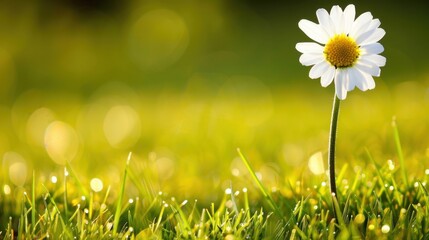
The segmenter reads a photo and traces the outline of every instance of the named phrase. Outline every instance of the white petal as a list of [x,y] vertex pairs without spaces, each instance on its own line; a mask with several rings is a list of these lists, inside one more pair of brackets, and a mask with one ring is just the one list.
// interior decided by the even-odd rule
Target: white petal
[[350,77],[350,70],[354,68],[348,68],[344,70],[346,71],[347,86],[347,91],[351,91],[354,90],[355,86],[356,86],[355,79]]
[[354,21],[350,32],[350,36],[356,39],[357,37],[368,29],[369,25],[370,24],[373,17],[371,13],[370,12],[366,12],[362,14]]
[[380,76],[381,69],[377,66],[367,61],[360,59],[356,64],[355,66],[361,71],[365,73],[369,74],[373,76]]
[[355,7],[353,4],[349,4],[344,10],[344,30],[347,35],[351,30],[355,17]]
[[345,71],[340,69],[338,69],[336,70],[335,79],[335,85],[336,93],[337,97],[341,100],[343,100],[346,98],[347,94],[347,76]]
[[316,43],[312,42],[302,42],[296,44],[296,48],[299,52],[304,53],[323,53],[324,47]]
[[381,67],[385,66],[386,62],[386,58],[384,56],[373,54],[369,55],[365,55],[364,57],[361,58],[364,58],[369,61],[373,64],[378,66]]
[[365,78],[364,80],[368,90],[371,90],[375,88],[375,82],[372,76],[368,74],[363,73],[364,78]]
[[366,79],[363,74],[362,72],[355,68],[350,68],[349,71],[349,79],[354,81],[355,85],[362,91],[365,91],[369,89],[369,85],[367,83]]
[[363,55],[366,54],[379,54],[383,52],[384,51],[384,47],[379,43],[372,43],[370,44],[364,45],[360,47],[361,50]]
[[331,66],[330,66],[328,70],[321,76],[321,83],[322,87],[326,87],[331,84],[334,78],[336,70],[335,71],[335,67]]
[[332,7],[330,12],[330,16],[335,27],[335,31],[337,34],[342,33],[343,33],[344,24],[343,17],[343,12],[341,8],[337,5],[336,5]]
[[305,19],[301,20],[300,20],[298,24],[299,28],[309,37],[313,40],[320,43],[325,44],[329,39],[328,35],[326,33],[321,26],[310,21]]
[[373,29],[378,28],[381,24],[380,20],[378,19],[373,19],[369,25],[368,29]]
[[358,45],[361,45],[362,43],[363,42],[371,36],[373,35],[376,29],[374,29],[364,32],[355,38],[357,39],[355,40]]
[[319,24],[326,32],[329,36],[333,36],[335,33],[335,27],[333,23],[331,18],[330,18],[329,14],[326,9],[321,8],[316,11],[317,19],[318,17]]
[[312,67],[309,73],[309,77],[313,79],[316,79],[320,77],[330,68],[330,64],[329,64],[325,61],[323,61],[317,64]]
[[378,42],[382,38],[384,37],[385,33],[386,33],[384,29],[380,28],[378,28],[372,33],[373,34],[367,37],[369,38],[367,38],[361,42],[362,43],[357,42],[358,45],[365,45]]
[[316,64],[322,61],[324,61],[324,57],[323,54],[310,54],[304,53],[306,54],[302,54],[299,59],[300,63],[305,66],[308,66]]

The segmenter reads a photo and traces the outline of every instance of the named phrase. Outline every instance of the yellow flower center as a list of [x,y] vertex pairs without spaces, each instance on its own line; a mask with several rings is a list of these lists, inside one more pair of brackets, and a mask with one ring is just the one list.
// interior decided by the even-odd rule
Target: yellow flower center
[[356,61],[360,54],[360,50],[359,47],[353,39],[344,34],[339,34],[330,39],[325,46],[324,51],[325,57],[327,61],[337,68],[344,68],[352,66]]

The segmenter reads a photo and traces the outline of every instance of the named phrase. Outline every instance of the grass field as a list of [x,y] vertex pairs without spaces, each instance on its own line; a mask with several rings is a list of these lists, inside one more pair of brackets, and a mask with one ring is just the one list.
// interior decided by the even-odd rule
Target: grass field
[[341,104],[338,126],[336,161],[338,195],[334,199],[330,193],[327,172],[328,138],[334,87],[321,88],[318,80],[308,79],[309,69],[300,64],[296,43],[309,40],[297,26],[300,19],[316,20],[315,11],[321,7],[328,9],[338,2],[297,1],[293,2],[225,0],[209,1],[84,1],[12,1],[0,3],[0,206],[0,239],[366,239],[429,239],[429,194],[426,186],[429,180],[429,83],[427,37],[427,4],[423,2],[362,1],[356,7],[358,15],[368,10],[380,20],[387,34],[381,41],[387,61],[373,91],[353,90]]
[[[238,80],[231,80],[219,89],[219,93],[214,97],[205,95],[202,89],[186,93],[147,95],[117,84],[106,86],[86,101],[69,95],[66,102],[57,103],[55,94],[44,93],[43,108],[34,108],[34,91],[26,94],[9,111],[3,110],[4,116],[9,114],[14,123],[3,124],[3,134],[13,130],[17,138],[14,142],[3,137],[3,143],[14,144],[16,150],[5,152],[2,165],[1,218],[1,237],[6,238],[58,238],[150,238],[266,238],[319,239],[359,237],[393,239],[400,237],[416,239],[426,237],[428,216],[427,209],[428,194],[425,186],[429,176],[428,164],[428,142],[424,136],[428,131],[428,115],[423,111],[429,104],[425,81],[407,82],[388,87],[380,79],[377,89],[368,93],[354,92],[342,105],[338,136],[337,168],[339,192],[337,207],[334,211],[326,174],[326,155],[331,99],[330,89],[301,89],[295,86],[254,94],[263,90],[260,82],[254,81],[254,89],[249,87],[234,93]],[[112,110],[121,113],[118,126],[109,125],[109,114]],[[248,169],[236,149],[239,148],[253,169]],[[399,148],[404,159],[404,166],[400,162]],[[398,128],[392,127],[393,115]],[[129,129],[121,120],[133,127]],[[315,106],[314,98],[320,99]],[[399,138],[401,147],[396,144]]]

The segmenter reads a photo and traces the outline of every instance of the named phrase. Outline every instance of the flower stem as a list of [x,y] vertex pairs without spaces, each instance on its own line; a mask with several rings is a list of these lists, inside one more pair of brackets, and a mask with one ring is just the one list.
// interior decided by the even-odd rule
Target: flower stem
[[329,169],[329,174],[330,186],[331,194],[335,194],[336,197],[337,195],[336,183],[335,172],[335,150],[336,142],[337,124],[340,105],[340,98],[339,100],[337,96],[335,93],[334,97],[330,128],[329,143],[328,159],[329,159],[328,165]]

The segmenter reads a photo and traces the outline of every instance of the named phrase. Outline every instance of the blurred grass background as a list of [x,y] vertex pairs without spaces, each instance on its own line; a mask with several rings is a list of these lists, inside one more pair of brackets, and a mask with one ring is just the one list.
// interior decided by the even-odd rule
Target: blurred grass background
[[[321,7],[328,9],[335,4],[345,7],[349,2],[315,1],[158,1],[80,0],[56,1],[1,1],[0,6],[0,155],[2,159],[1,182],[13,188],[30,184],[33,169],[38,179],[45,181],[62,174],[64,162],[69,161],[86,187],[91,179],[97,177],[107,185],[118,186],[128,151],[135,153],[131,165],[138,176],[150,179],[153,188],[183,198],[197,198],[208,202],[217,200],[216,192],[231,186],[238,188],[251,185],[246,170],[238,158],[236,147],[241,148],[255,166],[263,182],[273,190],[283,191],[287,184],[310,174],[307,161],[316,151],[326,155],[333,86],[323,89],[317,81],[308,78],[309,68],[301,66],[298,61],[299,54],[295,49],[295,43],[309,40],[298,28],[297,23],[302,17],[316,22],[315,10]],[[338,164],[365,167],[367,163],[365,149],[369,150],[380,163],[396,157],[391,125],[392,117],[396,116],[410,173],[423,174],[429,158],[429,67],[427,41],[429,20],[426,2],[363,1],[356,4],[357,14],[369,11],[380,20],[387,34],[381,41],[386,50],[387,66],[382,69],[382,76],[376,79],[377,88],[369,92],[353,91],[342,104],[338,140]],[[138,195],[131,185],[127,195]]]

